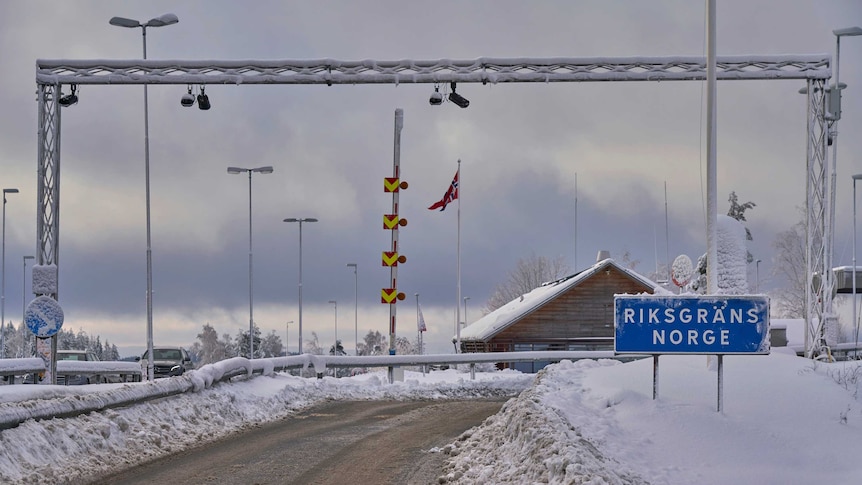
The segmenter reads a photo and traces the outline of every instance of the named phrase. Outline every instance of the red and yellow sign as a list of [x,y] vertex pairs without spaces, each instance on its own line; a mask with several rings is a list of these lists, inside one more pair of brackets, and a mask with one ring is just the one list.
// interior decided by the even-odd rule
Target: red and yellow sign
[[397,289],[393,288],[384,288],[381,292],[381,303],[387,304],[392,304],[396,303],[396,300],[398,296]]
[[387,251],[382,252],[382,266],[397,266],[400,260],[397,252]]
[[387,176],[384,180],[384,192],[389,193],[398,192],[400,184],[399,178],[395,177],[391,178]]
[[383,217],[383,228],[387,230],[397,230],[399,225],[399,218],[398,214],[385,214]]

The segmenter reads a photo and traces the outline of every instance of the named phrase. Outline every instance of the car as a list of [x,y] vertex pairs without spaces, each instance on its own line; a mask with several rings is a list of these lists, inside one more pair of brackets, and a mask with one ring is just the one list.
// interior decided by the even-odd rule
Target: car
[[[187,351],[183,347],[167,346],[153,347],[153,355],[154,377],[159,378],[183,375],[186,371],[194,369],[194,365]],[[147,373],[148,351],[145,351],[139,360],[141,363],[142,373],[145,377]]]
[[[75,375],[57,374],[56,381],[58,385],[81,385],[93,383],[107,382],[104,376],[96,375]],[[56,361],[101,361],[92,351],[78,350],[57,350],[56,357]]]

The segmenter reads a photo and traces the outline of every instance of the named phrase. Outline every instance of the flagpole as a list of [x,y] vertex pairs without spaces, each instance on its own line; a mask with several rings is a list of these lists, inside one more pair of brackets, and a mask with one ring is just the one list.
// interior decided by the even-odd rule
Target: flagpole
[[574,177],[574,192],[575,190],[574,199],[574,253],[573,257],[574,265],[574,270],[577,271],[579,270],[578,261],[578,249],[577,245],[578,241],[578,193],[577,172],[575,172]]
[[443,198],[431,205],[428,209],[433,210],[439,209],[441,211],[445,210],[448,204],[458,198],[457,219],[457,247],[456,251],[457,255],[457,284],[455,312],[455,332],[456,336],[452,341],[455,346],[455,353],[460,353],[460,312],[461,290],[461,272],[460,249],[461,204],[460,195],[460,168],[461,160],[457,159],[458,167],[455,175]]
[[459,158],[457,172],[459,177],[457,191],[458,189],[457,230],[457,287],[456,310],[456,353],[461,353],[461,336],[460,312],[461,290],[461,264],[460,241],[461,217],[462,181],[460,177],[460,169],[461,161]]

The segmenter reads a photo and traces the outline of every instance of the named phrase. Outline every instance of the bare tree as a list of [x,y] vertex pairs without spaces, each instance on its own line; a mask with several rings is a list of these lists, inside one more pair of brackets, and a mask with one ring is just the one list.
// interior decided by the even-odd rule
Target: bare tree
[[807,289],[806,261],[805,260],[806,250],[804,222],[800,221],[789,229],[778,234],[771,245],[776,251],[773,262],[774,272],[784,277],[786,281],[786,286],[775,291],[773,298],[776,315],[783,318],[806,318],[805,297]]
[[323,350],[319,342],[319,338],[316,332],[312,332],[312,338],[305,341],[303,348],[304,353],[312,354],[317,355],[323,355]]
[[498,285],[482,310],[486,314],[527,293],[538,287],[543,283],[556,280],[570,272],[563,255],[552,259],[532,254],[527,258],[519,259],[514,270],[510,271],[505,282]]
[[629,250],[625,249],[622,255],[619,260],[620,264],[629,269],[634,270],[640,264],[640,260],[636,259],[633,259],[631,254]]

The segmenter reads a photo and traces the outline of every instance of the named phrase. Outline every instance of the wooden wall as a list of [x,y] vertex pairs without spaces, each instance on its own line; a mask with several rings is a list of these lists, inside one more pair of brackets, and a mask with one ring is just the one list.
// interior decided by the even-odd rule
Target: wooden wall
[[549,345],[548,350],[564,350],[573,345],[587,345],[591,342],[598,344],[602,347],[612,346],[614,335],[614,295],[621,293],[639,294],[653,292],[652,288],[643,284],[612,265],[608,266],[527,315],[495,336],[489,342],[462,342],[463,350],[468,352],[485,351],[516,351],[518,344],[532,344]]

